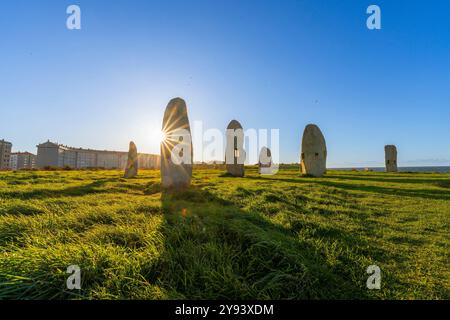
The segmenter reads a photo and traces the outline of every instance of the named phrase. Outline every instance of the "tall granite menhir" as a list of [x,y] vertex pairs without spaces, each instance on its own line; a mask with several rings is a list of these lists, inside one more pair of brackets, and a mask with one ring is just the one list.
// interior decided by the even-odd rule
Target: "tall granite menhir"
[[246,155],[244,149],[243,150],[244,136],[243,129],[240,123],[236,120],[232,120],[229,124],[227,128],[227,134],[226,132],[227,139],[225,159],[227,173],[232,176],[239,177],[243,177],[245,172],[244,171],[244,164]]
[[129,147],[128,158],[124,176],[126,178],[131,178],[137,176],[138,172],[138,157],[137,148],[134,142],[132,140],[129,145]]
[[308,124],[305,128],[303,135],[302,141],[301,162],[301,169],[303,174],[309,175],[317,177],[321,177],[325,174],[326,170],[326,165],[327,151],[326,146],[325,139],[321,131],[317,125],[312,124]]
[[161,183],[163,188],[178,189],[185,189],[191,184],[193,152],[191,133],[186,104],[184,100],[180,98],[174,98],[168,104],[165,111],[163,120],[162,129],[165,135],[165,140],[161,142]]
[[385,156],[386,172],[398,172],[397,161],[397,149],[395,145],[386,145],[385,148]]

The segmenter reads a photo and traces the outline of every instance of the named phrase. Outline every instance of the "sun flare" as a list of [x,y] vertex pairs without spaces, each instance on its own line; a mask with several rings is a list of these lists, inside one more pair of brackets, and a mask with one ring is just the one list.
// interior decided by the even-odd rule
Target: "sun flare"
[[161,130],[161,131],[158,132],[158,138],[159,142],[163,142],[165,141],[167,136],[165,132]]

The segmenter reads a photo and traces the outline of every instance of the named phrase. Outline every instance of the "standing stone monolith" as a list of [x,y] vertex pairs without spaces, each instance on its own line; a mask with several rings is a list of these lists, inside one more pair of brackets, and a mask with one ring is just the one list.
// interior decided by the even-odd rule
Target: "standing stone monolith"
[[317,125],[312,124],[308,124],[305,128],[303,135],[302,141],[301,162],[301,170],[303,174],[310,175],[316,177],[322,177],[326,172],[326,164],[327,152],[325,139],[321,131]]
[[138,172],[138,157],[137,148],[134,142],[132,140],[129,145],[129,147],[128,158],[124,176],[126,178],[131,178],[137,176]]
[[259,173],[263,175],[269,175],[273,174],[272,159],[272,157],[270,149],[266,147],[262,147],[259,156],[258,167],[259,165]]
[[386,145],[385,148],[385,158],[386,172],[398,172],[397,161],[397,149],[395,145]]
[[227,140],[225,158],[226,167],[227,173],[233,176],[238,177],[244,177],[244,164],[246,155],[243,148],[244,140],[244,134],[243,129],[240,123],[236,120],[232,120],[229,124],[227,128],[227,134],[226,132]]
[[191,133],[186,104],[184,100],[180,98],[173,98],[166,107],[163,120],[162,129],[165,135],[165,139],[161,143],[161,183],[163,188],[178,189],[185,189],[191,184],[193,157],[193,151]]

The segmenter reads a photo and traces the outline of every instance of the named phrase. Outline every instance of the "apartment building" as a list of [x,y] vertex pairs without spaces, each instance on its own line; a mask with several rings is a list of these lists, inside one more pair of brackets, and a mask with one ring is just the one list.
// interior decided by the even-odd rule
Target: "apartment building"
[[36,155],[33,154],[29,152],[17,152],[15,153],[11,153],[10,160],[10,169],[14,170],[31,169],[32,169],[36,168]]
[[12,143],[8,142],[3,139],[1,140],[0,141],[0,170],[6,170],[10,168],[10,157],[11,155]]
[[[37,168],[43,168],[48,166],[55,167],[68,167],[77,169],[88,168],[124,169],[126,165],[128,157],[128,152],[97,150],[69,147],[68,146],[48,141],[38,145],[37,160]],[[139,153],[138,156],[139,167],[145,169],[158,169],[160,165],[160,155],[146,154]]]

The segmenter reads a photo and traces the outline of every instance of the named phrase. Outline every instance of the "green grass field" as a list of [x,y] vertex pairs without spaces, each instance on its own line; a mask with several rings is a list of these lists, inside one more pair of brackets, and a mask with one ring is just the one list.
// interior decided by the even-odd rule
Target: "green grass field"
[[[220,170],[195,170],[192,189],[178,194],[162,194],[159,182],[159,171],[141,171],[139,178],[124,180],[120,171],[82,171],[0,172],[0,299],[309,299],[450,299],[450,240],[449,235],[450,213],[450,174],[383,173],[331,171],[323,178],[302,177],[296,168],[285,168],[276,176],[260,177],[255,167],[247,170],[245,178],[224,177]],[[80,265],[82,274],[82,290],[66,290],[67,266]],[[367,266],[377,264],[382,270],[381,290],[366,289]]]

